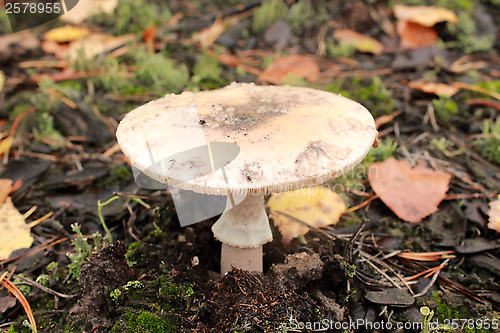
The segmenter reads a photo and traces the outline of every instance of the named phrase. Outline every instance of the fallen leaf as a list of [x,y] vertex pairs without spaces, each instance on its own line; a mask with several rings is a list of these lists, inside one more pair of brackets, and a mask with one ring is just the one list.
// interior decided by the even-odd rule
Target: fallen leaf
[[158,29],[156,25],[153,25],[146,29],[142,32],[142,39],[144,43],[147,47],[150,52],[154,52],[155,48],[155,41]]
[[13,141],[13,137],[9,136],[0,141],[0,156],[4,154],[9,151],[12,145]]
[[273,194],[270,198],[267,204],[270,210],[270,216],[280,231],[283,237],[282,242],[286,245],[295,237],[306,234],[309,230],[309,228],[299,223],[292,221],[286,216],[278,212],[283,212],[312,226],[319,228],[338,222],[340,216],[345,212],[346,208],[344,201],[340,196],[325,187],[317,186],[318,187],[306,188],[294,191]]
[[8,310],[16,305],[17,301],[18,300],[14,297],[10,296],[2,296],[4,297],[0,297],[0,314],[3,314]]
[[9,196],[0,208],[0,260],[7,259],[13,251],[23,248],[28,248],[33,244],[33,239],[30,233],[30,228],[25,222],[24,218],[14,206]]
[[366,293],[365,297],[370,301],[376,304],[390,305],[397,307],[406,307],[410,306],[414,303],[415,299],[408,291],[407,289],[392,288],[388,288],[381,291],[370,291]]
[[227,25],[225,21],[218,17],[210,27],[203,29],[199,32],[193,34],[192,40],[197,43],[198,43],[204,48],[212,45],[215,41],[225,30]]
[[319,77],[319,67],[313,59],[307,56],[299,55],[291,55],[281,58],[280,58],[266,68],[258,77],[258,81],[263,81],[275,84],[282,84],[284,80],[292,76],[306,79],[311,82],[317,81]]
[[99,33],[95,33],[70,43],[66,56],[70,61],[74,61],[80,58],[91,59],[100,54],[113,50],[122,46],[127,43],[136,39],[136,35],[130,34],[116,37],[107,34]]
[[8,179],[0,179],[0,207],[2,206],[5,200],[10,192],[12,188],[12,180]]
[[112,14],[119,2],[119,0],[86,0],[82,1],[78,1],[77,5],[59,18],[64,22],[74,24],[79,24],[83,22],[88,18],[94,15],[102,13],[108,14]]
[[375,119],[375,124],[377,130],[380,127],[393,121],[394,118],[402,112],[400,111],[396,111],[388,115],[384,115],[380,116]]
[[337,29],[334,33],[334,38],[335,38],[344,44],[349,44],[354,46],[358,51],[367,53],[371,53],[376,55],[380,54],[384,51],[384,47],[381,43],[374,39],[368,36],[359,33],[353,30],[349,29]]
[[3,72],[1,70],[0,73],[0,93],[1,93],[5,84],[5,76]]
[[500,232],[500,195],[498,195],[498,200],[493,201],[489,203],[490,208],[488,212],[489,220],[488,228],[498,231],[496,232]]
[[397,32],[401,40],[401,46],[405,48],[416,48],[433,45],[438,39],[438,36],[436,32],[433,28],[430,28],[414,22],[404,20],[397,22]]
[[89,29],[79,27],[71,26],[64,26],[62,27],[56,28],[49,31],[44,34],[45,39],[54,41],[59,43],[70,42],[86,36],[90,33]]
[[428,6],[409,6],[398,4],[394,5],[394,14],[397,19],[401,21],[410,21],[428,27],[432,27],[437,23],[447,21],[453,23],[457,23],[458,19],[455,13],[448,9],[440,7]]
[[435,171],[429,168],[421,166],[417,166],[413,168],[405,161],[399,161],[393,158],[390,158],[382,162],[374,163],[369,170],[369,180],[372,187],[375,192],[386,205],[398,216],[403,220],[416,223],[421,221],[425,217],[437,211],[439,203],[443,200],[449,187],[449,182],[452,176],[448,173],[443,171]]
[[450,85],[442,83],[438,83],[425,81],[413,81],[409,82],[408,86],[412,88],[417,89],[426,93],[432,94],[440,96],[448,96],[450,97],[457,93],[461,88],[455,85]]
[[46,53],[52,53],[57,57],[61,59],[65,58],[67,54],[69,49],[69,45],[67,44],[61,44],[56,42],[52,40],[46,40],[42,41],[41,46],[42,50]]

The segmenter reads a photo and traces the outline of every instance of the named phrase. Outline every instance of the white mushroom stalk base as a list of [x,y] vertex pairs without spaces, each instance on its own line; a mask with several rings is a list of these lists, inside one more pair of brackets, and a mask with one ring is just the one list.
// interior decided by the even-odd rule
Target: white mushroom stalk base
[[[212,230],[216,238],[223,243],[221,255],[221,274],[224,274],[230,270],[232,266],[245,270],[262,272],[262,245],[272,240],[272,233],[269,225],[269,221],[265,211],[263,194],[248,194],[234,207],[224,212],[216,223],[212,226]],[[228,206],[231,207],[231,203],[228,198]]]

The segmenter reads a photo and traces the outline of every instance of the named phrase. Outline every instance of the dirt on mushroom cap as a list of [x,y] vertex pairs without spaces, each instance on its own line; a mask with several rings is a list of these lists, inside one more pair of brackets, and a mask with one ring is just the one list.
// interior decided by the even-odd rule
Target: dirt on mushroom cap
[[[239,84],[233,83],[225,88],[197,93],[186,92],[179,95],[169,95],[140,107],[128,114],[121,122],[117,132],[118,142],[133,164],[151,177],[161,181],[167,180],[172,185],[202,193],[217,194],[227,194],[229,190],[236,192],[272,192],[287,191],[321,183],[342,174],[361,161],[369,150],[377,134],[372,116],[362,105],[338,95],[308,88],[283,86],[259,86],[252,84]],[[207,163],[189,163],[190,172],[200,170],[196,177],[187,181],[179,181],[186,170],[185,165],[177,161],[165,167],[165,159],[180,152],[209,142],[228,142],[237,144],[240,148],[240,154],[224,168],[227,178],[220,169],[206,174]]]

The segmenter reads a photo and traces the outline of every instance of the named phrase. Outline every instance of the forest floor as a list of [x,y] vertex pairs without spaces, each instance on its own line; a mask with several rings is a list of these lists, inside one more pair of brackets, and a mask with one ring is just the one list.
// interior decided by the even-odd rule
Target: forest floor
[[[500,3],[496,0],[403,1],[407,5],[428,6],[422,14],[414,15],[415,8],[396,6],[394,1],[224,1],[172,1],[120,0],[116,9],[110,0],[111,10],[91,15],[81,8],[80,17],[68,19],[79,29],[52,30],[67,25],[59,19],[13,34],[6,13],[0,12],[0,178],[0,196],[0,275],[4,289],[0,289],[0,331],[15,332],[37,332],[370,332],[500,332],[500,204],[497,195],[500,190]],[[235,81],[306,86],[340,94],[364,105],[378,122],[379,144],[355,170],[331,183],[348,208],[336,223],[322,228],[311,227],[287,243],[271,217],[274,240],[264,246],[264,274],[257,274],[235,269],[220,277],[220,243],[215,240],[210,229],[216,218],[181,228],[169,191],[140,189],[135,183],[130,164],[117,145],[115,133],[119,121],[133,108],[166,94],[219,88]],[[418,219],[381,196],[367,170],[374,165],[382,167],[394,159],[423,172],[411,175],[415,186],[434,187],[423,174],[449,174],[434,210],[421,212],[428,203],[426,196],[413,203]],[[22,227],[8,228],[17,215],[22,216]],[[411,193],[402,190],[395,196],[413,198]],[[430,331],[420,325],[427,320],[432,323]]]

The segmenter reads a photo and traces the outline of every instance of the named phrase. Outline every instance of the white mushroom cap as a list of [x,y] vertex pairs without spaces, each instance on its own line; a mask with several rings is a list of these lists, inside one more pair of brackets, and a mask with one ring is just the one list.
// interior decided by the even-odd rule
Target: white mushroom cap
[[[196,93],[186,92],[179,95],[172,94],[148,103],[127,114],[118,126],[117,138],[121,148],[132,164],[150,177],[180,188],[206,194],[270,193],[293,190],[327,181],[343,174],[361,161],[369,151],[377,136],[374,120],[368,110],[358,103],[333,93],[300,87],[278,86],[259,86],[252,84],[234,83],[221,89]],[[172,156],[210,142],[227,142],[236,144],[240,149],[239,154],[222,169],[212,171],[214,161],[200,156],[184,156],[183,160],[172,160]]]

